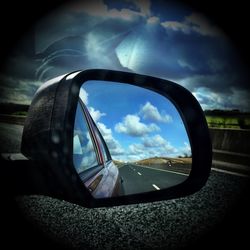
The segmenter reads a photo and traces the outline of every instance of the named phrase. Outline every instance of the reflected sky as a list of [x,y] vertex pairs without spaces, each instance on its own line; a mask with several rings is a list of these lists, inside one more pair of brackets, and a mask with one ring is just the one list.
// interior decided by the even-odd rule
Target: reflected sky
[[164,97],[152,91],[132,85],[119,83],[98,81],[88,81],[81,86],[80,97],[87,106],[91,115],[97,124],[110,150],[111,154],[114,159],[126,161],[137,160],[154,157],[176,157],[180,156],[191,155],[191,151],[188,137],[180,115],[172,103]]

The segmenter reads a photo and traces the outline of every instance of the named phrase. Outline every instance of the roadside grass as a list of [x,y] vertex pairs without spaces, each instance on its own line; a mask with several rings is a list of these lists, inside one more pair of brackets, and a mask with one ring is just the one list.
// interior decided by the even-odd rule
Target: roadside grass
[[233,116],[206,116],[206,119],[209,127],[214,128],[222,128],[241,129],[250,129],[250,117],[248,116],[244,117],[240,116],[231,117]]
[[10,115],[15,116],[25,116],[26,118],[27,114],[27,111],[16,111],[18,112],[14,112]]

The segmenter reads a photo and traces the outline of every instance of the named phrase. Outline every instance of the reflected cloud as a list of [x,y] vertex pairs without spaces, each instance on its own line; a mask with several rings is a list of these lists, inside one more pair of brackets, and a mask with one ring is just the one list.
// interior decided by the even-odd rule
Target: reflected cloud
[[123,119],[122,122],[117,123],[115,126],[115,131],[119,133],[122,133],[137,137],[143,136],[151,132],[155,131],[159,131],[160,129],[156,124],[152,123],[148,125],[145,124],[140,121],[140,117],[136,115],[127,114]]
[[157,122],[162,122],[167,123],[172,122],[172,117],[164,112],[166,111],[161,111],[161,114],[158,110],[157,107],[156,107],[149,102],[145,102],[147,103],[145,105],[141,107],[141,109],[139,113],[140,114],[142,115],[143,119],[148,119]]

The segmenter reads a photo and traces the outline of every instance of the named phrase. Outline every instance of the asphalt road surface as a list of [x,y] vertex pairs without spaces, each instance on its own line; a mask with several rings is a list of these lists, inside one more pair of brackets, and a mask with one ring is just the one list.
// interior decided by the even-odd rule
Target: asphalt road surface
[[23,126],[19,125],[5,123],[1,123],[0,121],[0,152],[7,153],[19,153],[20,151],[21,139],[23,128]]
[[[213,170],[206,185],[198,192],[187,197],[165,201],[106,208],[89,209],[65,201],[39,195],[16,197],[17,207],[12,203],[1,202],[1,209],[5,208],[1,214],[1,242],[4,248],[16,248],[18,242],[18,248],[31,249],[47,249],[52,243],[60,248],[81,249],[95,249],[99,250],[110,249],[165,249],[171,250],[182,249],[244,249],[249,243],[250,205],[249,177],[226,172],[219,172]],[[2,124],[0,132],[1,148],[6,152],[11,150],[15,151],[19,149],[22,127],[14,125]],[[11,180],[1,191],[8,192],[8,185],[11,185]],[[24,226],[28,220],[29,227]]]
[[123,186],[125,195],[138,193],[158,190],[177,185],[183,182],[188,176],[187,174],[180,173],[172,171],[165,170],[159,169],[152,167],[143,166],[132,164],[126,164],[119,168],[120,174],[123,180]]

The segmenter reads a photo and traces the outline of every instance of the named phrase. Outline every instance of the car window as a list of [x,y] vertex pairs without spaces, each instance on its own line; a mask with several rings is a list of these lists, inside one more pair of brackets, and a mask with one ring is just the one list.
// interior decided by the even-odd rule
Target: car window
[[74,132],[73,145],[73,161],[77,172],[80,173],[88,169],[98,165],[97,156],[95,149],[89,130],[81,105],[78,103],[75,120]]

